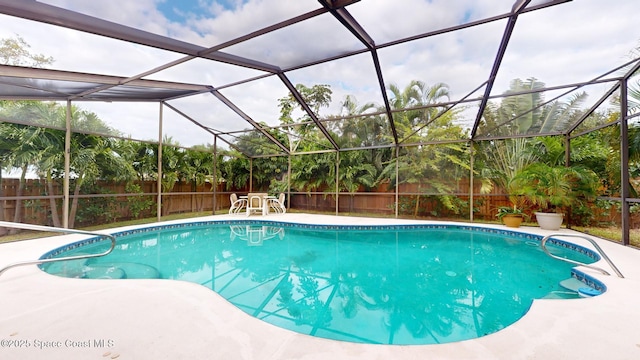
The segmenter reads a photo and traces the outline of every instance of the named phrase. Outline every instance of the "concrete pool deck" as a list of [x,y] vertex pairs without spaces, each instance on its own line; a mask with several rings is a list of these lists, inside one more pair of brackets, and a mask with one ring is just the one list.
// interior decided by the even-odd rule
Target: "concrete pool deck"
[[[584,272],[602,281],[608,288],[607,292],[594,298],[563,300],[536,300],[527,314],[516,323],[498,332],[481,338],[448,344],[413,346],[366,345],[322,339],[292,332],[258,320],[243,312],[209,289],[193,283],[167,280],[99,280],[62,278],[44,273],[35,266],[12,268],[0,277],[0,359],[274,359],[490,359],[640,359],[640,251],[600,239],[594,238],[626,278],[604,275],[590,269],[580,268]],[[0,244],[0,267],[18,261],[36,259],[52,249],[86,237],[77,235],[66,235],[55,237]],[[257,216],[250,219],[327,224],[377,225],[435,223],[425,221],[299,214]],[[512,229],[497,226],[506,229],[544,235],[552,233],[576,233],[566,229],[551,232],[532,227]],[[187,221],[246,219],[242,216],[216,215]],[[564,239],[592,249],[588,242],[577,238]],[[602,259],[597,265],[614,274]]]

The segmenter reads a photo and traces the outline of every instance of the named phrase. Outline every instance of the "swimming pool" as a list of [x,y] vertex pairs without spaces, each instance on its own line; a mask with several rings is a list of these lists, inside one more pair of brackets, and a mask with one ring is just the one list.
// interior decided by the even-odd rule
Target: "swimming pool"
[[[195,282],[212,289],[239,308],[253,316],[281,327],[310,335],[354,342],[393,344],[429,344],[451,342],[480,337],[498,331],[516,321],[525,314],[534,299],[549,297],[578,297],[559,286],[560,282],[572,276],[572,265],[548,257],[538,246],[540,237],[509,231],[453,225],[338,226],[322,225],[298,225],[253,220],[214,222],[161,226],[116,233],[118,245],[111,255],[99,259],[54,263],[43,267],[47,272],[70,277],[117,278],[144,278],[157,277]],[[584,262],[593,262],[597,257],[589,250],[556,240],[550,247],[555,254]],[[93,238],[54,250],[42,257],[51,257],[98,251],[107,245]],[[590,285],[603,288],[596,282]]]

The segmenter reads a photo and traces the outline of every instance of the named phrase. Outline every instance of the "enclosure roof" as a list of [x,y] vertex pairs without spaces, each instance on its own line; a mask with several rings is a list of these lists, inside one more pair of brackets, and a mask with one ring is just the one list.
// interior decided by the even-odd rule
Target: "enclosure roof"
[[[113,126],[127,132],[120,120],[143,129],[152,117],[135,118],[139,108],[128,108],[136,102],[160,102],[169,108],[167,133],[187,146],[208,143],[213,133],[223,147],[232,147],[252,157],[365,148],[376,148],[509,137],[566,134],[579,130],[591,112],[609,108],[619,94],[620,81],[636,73],[639,58],[634,54],[639,30],[627,17],[635,8],[635,0],[621,0],[603,5],[599,0],[479,0],[411,0],[398,3],[380,0],[211,1],[188,5],[184,1],[118,2],[90,2],[78,0],[0,0],[1,39],[17,35],[24,37],[34,51],[53,56],[55,63],[37,69],[26,64],[0,65],[0,100],[80,101]],[[523,96],[544,98],[492,123],[486,119],[488,110]],[[446,120],[461,129],[459,136],[439,137],[429,131]],[[306,90],[326,85],[331,91],[329,97],[317,102]],[[545,112],[544,123],[524,128],[522,119]],[[299,103],[287,116],[283,116],[282,98]],[[105,102],[129,104],[117,106],[118,116],[111,117]],[[566,104],[579,100],[581,105],[568,111]],[[154,135],[141,132],[133,138],[146,139]]]

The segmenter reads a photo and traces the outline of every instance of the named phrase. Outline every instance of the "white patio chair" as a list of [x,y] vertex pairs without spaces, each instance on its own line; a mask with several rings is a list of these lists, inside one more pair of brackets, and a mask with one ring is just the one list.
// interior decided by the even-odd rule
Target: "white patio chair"
[[229,214],[237,214],[243,210],[247,205],[247,199],[239,199],[235,193],[230,194],[230,201],[231,205],[229,210]]
[[269,208],[274,210],[275,212],[279,214],[283,214],[286,212],[286,208],[284,204],[285,200],[285,195],[284,193],[280,193],[278,197],[279,198],[271,198],[267,200]]
[[267,210],[265,200],[268,194],[264,193],[248,193],[248,201],[246,209],[246,215],[248,216],[255,212],[259,212],[263,215],[266,215]]

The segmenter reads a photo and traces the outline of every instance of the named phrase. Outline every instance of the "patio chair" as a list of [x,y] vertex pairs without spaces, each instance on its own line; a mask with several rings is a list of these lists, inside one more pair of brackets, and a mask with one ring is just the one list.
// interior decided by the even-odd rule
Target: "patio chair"
[[231,205],[229,210],[229,214],[237,214],[243,210],[247,205],[247,199],[239,199],[235,193],[230,194],[230,203]]
[[269,208],[274,210],[275,212],[279,214],[283,214],[286,212],[286,208],[284,204],[285,200],[285,195],[284,193],[280,193],[278,197],[279,198],[270,198],[267,200]]
[[248,201],[246,209],[246,215],[248,216],[256,212],[260,212],[264,215],[266,215],[267,209],[265,200],[268,194],[266,193],[248,193]]

